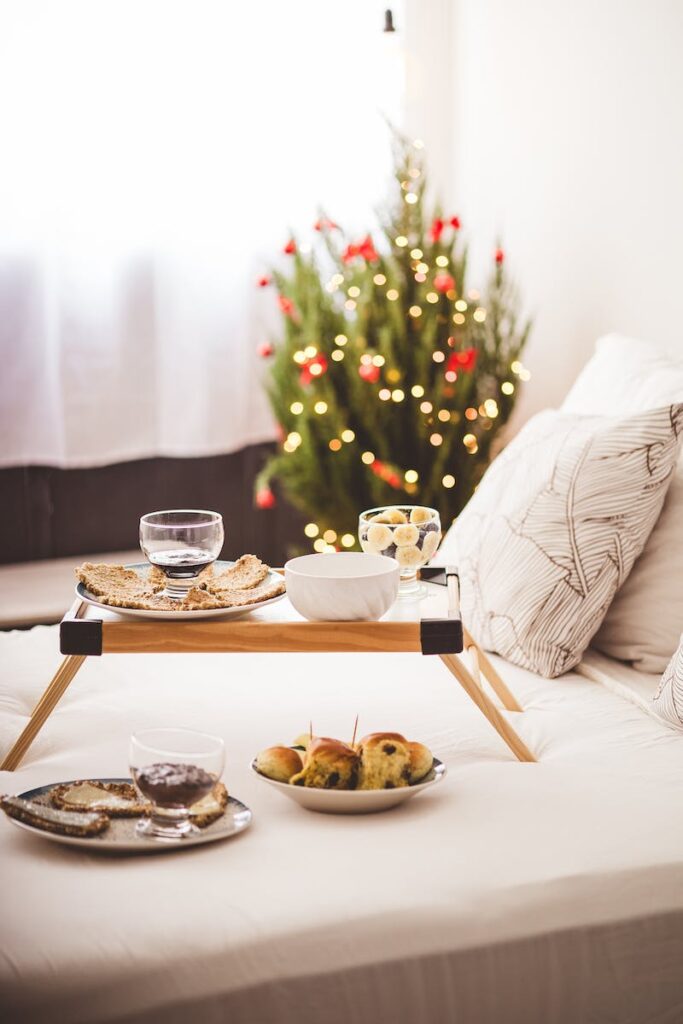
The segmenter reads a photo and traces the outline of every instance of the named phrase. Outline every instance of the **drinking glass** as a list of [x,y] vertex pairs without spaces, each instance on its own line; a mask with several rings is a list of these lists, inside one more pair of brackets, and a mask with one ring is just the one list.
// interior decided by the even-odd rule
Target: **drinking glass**
[[130,742],[129,761],[132,778],[138,793],[153,806],[149,817],[141,818],[136,827],[137,835],[160,840],[177,840],[202,833],[189,819],[190,807],[211,792],[223,773],[225,750],[223,740],[216,736],[183,728],[157,728],[140,731],[132,735]]
[[373,508],[361,513],[359,517],[359,539],[363,551],[395,558],[400,565],[400,580],[398,597],[415,598],[425,591],[418,579],[417,571],[434,556],[441,538],[441,525],[438,511],[424,506],[398,505]]
[[217,512],[201,510],[167,510],[149,513],[141,517],[139,536],[141,549],[149,561],[163,571],[167,578],[167,585],[162,595],[175,600],[182,600],[193,585],[201,571],[216,560],[223,546],[224,536],[222,516]]

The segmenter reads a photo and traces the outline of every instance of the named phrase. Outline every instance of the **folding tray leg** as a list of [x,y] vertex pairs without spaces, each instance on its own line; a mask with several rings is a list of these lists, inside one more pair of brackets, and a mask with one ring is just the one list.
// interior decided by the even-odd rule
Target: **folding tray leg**
[[473,648],[476,652],[481,671],[505,708],[510,711],[519,711],[523,710],[490,661],[466,629],[463,629],[465,649],[470,653]]
[[[536,758],[502,715],[484,691],[477,683],[456,655],[450,654],[443,654],[439,656],[448,669],[456,678],[467,694],[482,712],[499,735],[518,759],[523,762],[536,762]],[[485,660],[481,663],[486,674]]]
[[0,770],[13,771],[18,767],[39,732],[63,695],[76,674],[85,660],[85,655],[70,655],[65,658],[53,678],[36,705],[26,726],[0,765]]

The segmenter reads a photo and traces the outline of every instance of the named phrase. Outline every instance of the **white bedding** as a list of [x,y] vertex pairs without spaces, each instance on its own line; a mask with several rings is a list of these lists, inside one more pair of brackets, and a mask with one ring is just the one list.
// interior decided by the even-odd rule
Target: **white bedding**
[[625,699],[632,702],[648,715],[661,722],[653,707],[653,699],[661,679],[661,673],[653,674],[639,671],[630,664],[614,660],[596,650],[590,649],[585,652],[581,662],[577,668],[577,672],[587,678],[599,683]]
[[[204,1022],[311,1024],[428,1024],[518,1024],[683,1021],[683,816],[680,812],[683,738],[611,691],[574,673],[550,682],[494,659],[526,710],[512,717],[521,735],[541,759],[535,766],[518,763],[437,659],[411,655],[135,655],[89,659],[17,772],[0,775],[0,790],[14,792],[59,779],[126,774],[127,737],[134,729],[153,724],[179,724],[216,731],[227,740],[227,787],[254,810],[254,826],[237,839],[176,855],[132,859],[104,858],[36,839],[0,820],[3,869],[0,878],[0,1009],[14,1022]],[[427,743],[448,766],[446,782],[397,810],[368,817],[331,817],[304,812],[250,775],[247,762],[260,747],[291,739],[312,721],[318,734],[349,736],[358,711],[361,732],[391,728]],[[0,635],[0,747],[8,749],[58,661],[56,628]]]

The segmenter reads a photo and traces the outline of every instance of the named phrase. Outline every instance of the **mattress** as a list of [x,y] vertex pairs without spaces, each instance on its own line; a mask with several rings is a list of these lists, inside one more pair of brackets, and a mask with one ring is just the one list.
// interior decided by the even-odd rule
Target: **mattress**
[[[437,1023],[578,1024],[585,1021],[680,1022],[683,1018],[683,818],[680,812],[683,738],[601,683],[575,673],[549,681],[494,658],[495,664],[526,710],[511,715],[521,736],[539,758],[538,764],[519,764],[437,658],[414,655],[113,655],[88,660],[17,771],[0,775],[0,789],[6,793],[77,777],[126,775],[129,733],[153,725],[178,725],[215,731],[227,740],[226,784],[255,813],[252,827],[237,838],[177,854],[134,858],[100,856],[34,838],[0,819],[0,1012],[14,1022],[179,1024],[191,1019],[239,1024]],[[358,713],[361,733],[394,729],[428,744],[449,767],[445,782],[395,810],[376,815],[341,817],[306,812],[251,775],[248,764],[255,751],[276,742],[289,742],[312,722],[317,734],[350,736]],[[0,747],[9,748],[59,661],[56,627],[0,635]]]

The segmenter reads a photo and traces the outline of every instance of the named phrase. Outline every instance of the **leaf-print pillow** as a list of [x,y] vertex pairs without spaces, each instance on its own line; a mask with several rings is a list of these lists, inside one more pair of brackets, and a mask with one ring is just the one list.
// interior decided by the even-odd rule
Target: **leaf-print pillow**
[[662,719],[679,730],[683,730],[683,635],[681,635],[679,646],[668,665],[663,674],[658,688],[653,699],[653,709]]
[[615,594],[627,576],[658,517],[675,465],[683,431],[683,405],[671,405],[621,419],[577,416],[550,410],[533,417],[489,468],[451,533],[450,556],[460,570],[464,622],[482,646],[542,675],[555,677],[575,666],[601,622]]

